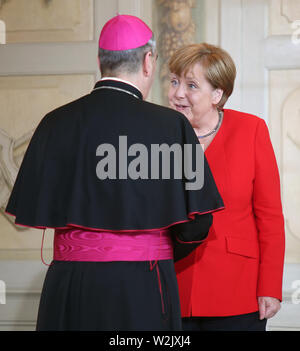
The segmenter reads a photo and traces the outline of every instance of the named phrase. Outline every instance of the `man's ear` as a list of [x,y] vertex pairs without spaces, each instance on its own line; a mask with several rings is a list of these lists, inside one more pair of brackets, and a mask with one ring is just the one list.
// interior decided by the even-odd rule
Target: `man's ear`
[[99,55],[97,58],[99,70],[101,71],[101,67]]
[[143,72],[146,77],[150,76],[153,68],[153,55],[151,51],[149,51],[145,54],[143,64]]

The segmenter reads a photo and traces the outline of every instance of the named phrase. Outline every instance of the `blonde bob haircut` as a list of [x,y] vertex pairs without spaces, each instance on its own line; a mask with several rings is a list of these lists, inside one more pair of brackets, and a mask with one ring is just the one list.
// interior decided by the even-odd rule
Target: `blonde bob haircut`
[[224,91],[221,99],[216,107],[221,110],[232,93],[236,74],[236,67],[230,55],[224,50],[216,46],[205,43],[201,43],[199,44],[194,44],[186,45],[178,49],[172,56],[169,62],[169,68],[170,72],[175,74],[180,77],[183,73],[184,77],[188,72],[196,63],[200,63],[203,69],[204,73],[206,79],[214,89],[220,89]]

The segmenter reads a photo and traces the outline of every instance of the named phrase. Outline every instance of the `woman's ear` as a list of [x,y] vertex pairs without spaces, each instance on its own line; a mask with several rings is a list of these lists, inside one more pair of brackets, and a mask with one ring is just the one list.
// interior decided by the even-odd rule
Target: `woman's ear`
[[220,102],[223,95],[223,90],[219,88],[215,89],[212,93],[212,101],[214,105],[216,105]]

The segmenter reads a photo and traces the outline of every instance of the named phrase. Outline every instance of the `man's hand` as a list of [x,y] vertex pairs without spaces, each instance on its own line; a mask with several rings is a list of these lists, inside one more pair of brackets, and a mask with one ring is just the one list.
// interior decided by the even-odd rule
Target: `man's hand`
[[267,319],[272,317],[279,311],[281,307],[280,302],[277,298],[270,297],[266,297],[262,296],[264,297],[258,297],[259,312],[260,316],[260,320],[261,320],[265,318]]

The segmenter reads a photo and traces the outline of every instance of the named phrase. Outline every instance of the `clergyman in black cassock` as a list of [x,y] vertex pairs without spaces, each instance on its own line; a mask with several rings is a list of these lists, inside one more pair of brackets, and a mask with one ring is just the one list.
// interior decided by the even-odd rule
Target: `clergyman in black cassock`
[[[166,179],[160,175],[159,179],[151,177],[151,161],[150,152],[153,145],[179,145],[183,149],[188,144],[196,148],[199,142],[188,120],[179,112],[144,101],[152,81],[141,68],[134,76],[140,75],[142,83],[124,80],[121,73],[116,77],[106,77],[98,82],[90,93],[47,114],[38,125],[26,152],[5,212],[14,215],[16,224],[42,229],[55,228],[55,238],[58,239],[70,231],[69,240],[75,239],[70,253],[61,245],[55,245],[54,251],[58,250],[47,272],[41,297],[36,330],[139,330],[181,330],[181,321],[179,299],[173,259],[156,259],[124,260],[123,250],[120,259],[96,260],[78,259],[78,254],[89,255],[84,241],[77,246],[75,234],[88,238],[98,236],[100,249],[95,253],[99,255],[107,249],[100,242],[103,235],[116,235],[116,249],[121,245],[123,234],[137,240],[155,231],[168,232],[176,244],[176,260],[189,253],[189,249],[179,249],[198,246],[206,236],[212,221],[211,211],[221,210],[224,206],[205,158],[203,156],[203,168],[204,182],[201,188],[187,191],[186,185],[192,181],[184,177]],[[120,147],[120,140],[126,140],[129,149],[131,145],[143,145],[148,152],[148,177],[132,179],[121,169],[119,161],[128,151]],[[116,152],[114,168],[117,176],[113,179],[99,179],[97,168],[106,155],[98,156],[99,145],[110,145]],[[151,49],[143,62],[154,75],[155,65]],[[194,151],[189,162],[195,166],[197,160]],[[136,158],[127,154],[127,167]],[[74,257],[69,259],[55,259],[55,257]],[[182,164],[187,159],[183,151]],[[126,255],[135,255],[133,250]]]

